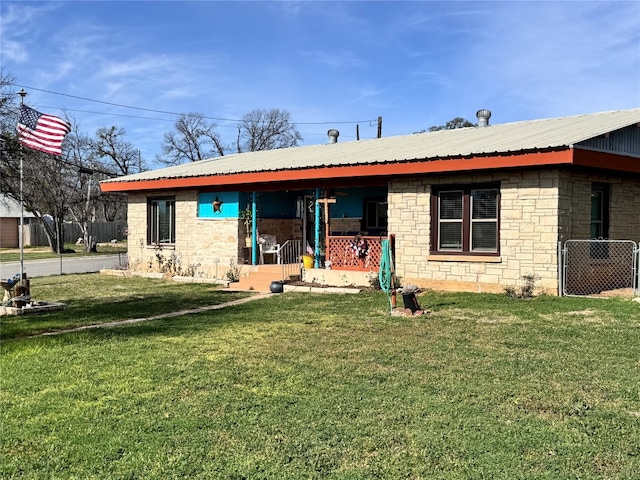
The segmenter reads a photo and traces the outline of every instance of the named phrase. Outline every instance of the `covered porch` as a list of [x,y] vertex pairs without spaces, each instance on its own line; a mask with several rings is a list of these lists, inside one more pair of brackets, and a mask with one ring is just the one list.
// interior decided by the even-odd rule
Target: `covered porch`
[[382,247],[382,241],[388,238],[387,227],[387,186],[371,186],[330,189],[326,188],[273,192],[251,192],[247,194],[247,214],[250,218],[250,223],[245,221],[247,244],[240,247],[246,264],[257,265],[268,263],[291,263],[300,264],[303,256],[312,257],[312,268],[368,272],[379,270]]

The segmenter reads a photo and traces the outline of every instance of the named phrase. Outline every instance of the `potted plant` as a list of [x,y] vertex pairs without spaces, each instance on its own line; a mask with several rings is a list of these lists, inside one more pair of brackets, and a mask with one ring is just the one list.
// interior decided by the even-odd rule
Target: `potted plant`
[[302,255],[302,260],[304,268],[308,268],[309,269],[314,267],[314,263],[315,257],[313,248],[308,244],[306,249],[307,251],[306,255]]
[[245,228],[246,237],[245,238],[245,243],[247,247],[252,247],[252,229],[251,231],[252,223],[252,211],[249,205],[246,206],[248,207],[240,212],[240,217],[243,221]]

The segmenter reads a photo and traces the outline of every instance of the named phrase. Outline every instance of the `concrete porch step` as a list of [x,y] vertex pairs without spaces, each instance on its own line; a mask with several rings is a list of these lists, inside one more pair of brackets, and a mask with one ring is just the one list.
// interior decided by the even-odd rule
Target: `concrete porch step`
[[270,286],[272,281],[278,281],[282,279],[282,265],[258,265],[260,266],[250,267],[256,269],[253,271],[241,272],[240,280],[229,284],[229,289],[250,290],[258,292],[270,292]]

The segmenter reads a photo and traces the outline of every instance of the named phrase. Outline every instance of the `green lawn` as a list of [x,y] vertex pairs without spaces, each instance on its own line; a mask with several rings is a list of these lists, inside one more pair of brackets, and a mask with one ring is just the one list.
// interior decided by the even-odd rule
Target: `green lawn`
[[4,340],[88,325],[99,324],[128,319],[143,318],[164,313],[223,303],[248,296],[248,294],[221,290],[219,286],[203,283],[184,284],[156,279],[115,277],[97,274],[81,274],[31,278],[31,295],[34,301],[60,302],[67,306],[66,310],[48,314],[0,317],[0,338]]
[[[505,295],[424,293],[418,301],[432,313],[419,317],[392,317],[386,314],[387,302],[383,293],[371,292],[357,295],[283,294],[220,310],[121,327],[39,338],[13,338],[0,344],[0,414],[2,419],[0,471],[2,478],[120,479],[125,478],[324,479],[419,478],[448,479],[626,479],[637,478],[640,467],[640,305],[630,301],[542,297],[526,300],[507,299]],[[167,288],[166,282],[132,278],[128,290],[142,282],[136,303],[160,300]],[[33,279],[33,287],[63,299],[73,287],[71,283],[45,287],[49,279]],[[129,318],[135,303],[114,303],[112,314]],[[179,285],[185,289],[170,293],[176,303],[192,294],[193,285]],[[97,275],[68,276],[86,286],[105,279]],[[103,283],[84,297],[106,290]],[[80,304],[63,313],[73,318]]]

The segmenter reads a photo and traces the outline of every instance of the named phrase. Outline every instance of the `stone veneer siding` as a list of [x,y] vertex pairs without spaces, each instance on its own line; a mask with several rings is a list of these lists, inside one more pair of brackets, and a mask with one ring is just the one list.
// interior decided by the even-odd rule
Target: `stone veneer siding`
[[590,199],[592,184],[596,182],[609,185],[609,235],[609,239],[640,241],[640,179],[635,178],[607,176],[592,174],[563,172],[561,176],[560,219],[560,238],[562,242],[572,239],[588,239],[590,234],[591,204]]
[[[231,263],[251,263],[250,250],[245,248],[245,228],[242,220],[233,218],[197,218],[198,191],[194,190],[180,191],[152,192],[129,194],[128,209],[128,252],[130,269],[140,271],[157,271],[156,256],[159,252],[155,247],[147,244],[147,199],[151,197],[165,197],[174,196],[176,203],[176,245],[163,247],[160,253],[168,260],[173,254],[185,270],[190,265],[196,266],[195,272],[197,277],[225,279],[226,273],[230,268]],[[275,235],[278,242],[282,244],[287,240],[300,240],[302,236],[301,219],[258,219],[259,232]]]
[[151,192],[129,194],[128,221],[129,229],[128,250],[130,270],[148,270],[150,261],[154,265],[157,249],[147,244],[147,198],[174,196],[176,203],[176,242],[174,246],[170,246],[162,248],[162,255],[168,259],[173,253],[184,268],[190,265],[197,265],[196,276],[208,278],[217,278],[224,279],[231,261],[235,262],[242,256],[241,247],[244,243],[243,225],[239,219],[205,219],[197,217],[197,190],[184,191],[175,191]]
[[[396,234],[396,269],[404,284],[413,283],[426,288],[458,291],[501,292],[507,287],[521,287],[524,275],[535,275],[537,290],[558,295],[558,243],[573,239],[589,239],[591,212],[591,189],[594,182],[608,184],[610,191],[609,239],[640,241],[640,180],[621,176],[608,176],[563,170],[532,170],[497,174],[457,175],[390,181],[388,198],[389,206],[389,232]],[[465,256],[462,260],[452,256],[439,259],[429,255],[431,229],[430,194],[432,185],[449,184],[470,184],[500,181],[500,258]]]
[[[501,174],[477,174],[397,180],[390,182],[388,198],[389,232],[396,234],[396,270],[404,284],[413,283],[424,288],[455,291],[502,292],[505,287],[520,287],[524,275],[536,275],[536,287],[550,293],[557,293],[558,187],[560,174],[556,171],[520,171]],[[453,255],[438,257],[429,255],[431,232],[431,186],[445,184],[471,184],[500,181],[500,257],[457,257]]]
[[[558,243],[571,239],[587,239],[590,231],[590,199],[592,182],[610,184],[610,239],[640,241],[640,179],[607,176],[558,170],[532,170],[505,173],[439,176],[392,180],[388,188],[388,231],[396,236],[396,271],[404,284],[413,283],[425,288],[445,290],[501,293],[505,287],[520,287],[523,275],[535,275],[538,289],[551,294],[558,294]],[[129,261],[131,270],[148,270],[148,264],[154,262],[157,250],[147,244],[147,197],[176,196],[176,245],[162,249],[166,259],[174,253],[184,267],[198,264],[196,276],[211,278],[224,278],[231,262],[244,257],[244,227],[239,219],[202,219],[197,217],[197,191],[178,191],[129,193],[128,225]],[[429,257],[431,229],[431,185],[469,183],[500,182],[500,257]],[[280,220],[259,219],[259,228],[261,232],[276,234],[280,243],[289,238],[301,239],[301,220]]]

